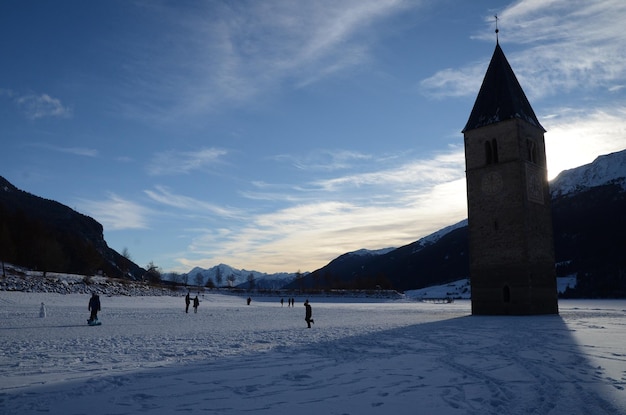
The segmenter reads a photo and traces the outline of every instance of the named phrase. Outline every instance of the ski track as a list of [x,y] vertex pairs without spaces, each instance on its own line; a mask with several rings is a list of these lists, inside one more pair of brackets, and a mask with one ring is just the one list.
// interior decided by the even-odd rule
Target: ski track
[[[57,296],[0,292],[0,413],[129,414],[147,413],[270,414],[295,410],[300,414],[488,414],[626,414],[626,335],[626,302],[561,302],[561,316],[507,317],[469,316],[469,301],[443,305],[403,302],[343,303],[312,299],[315,323],[312,329],[305,329],[303,301],[296,301],[296,308],[280,307],[278,300],[256,301],[247,307],[242,298],[217,295],[205,295],[197,314],[185,314],[182,298],[102,298],[101,327],[87,327],[86,295]],[[47,301],[49,318],[37,318],[39,301]]]

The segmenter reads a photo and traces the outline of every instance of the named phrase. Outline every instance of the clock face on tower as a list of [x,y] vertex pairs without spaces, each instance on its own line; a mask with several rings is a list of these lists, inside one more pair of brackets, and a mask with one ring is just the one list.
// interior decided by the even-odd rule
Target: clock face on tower
[[502,190],[503,184],[503,180],[501,174],[498,172],[489,172],[484,174],[481,181],[481,189],[484,194],[490,195],[494,195]]
[[526,165],[526,172],[527,196],[529,200],[540,204],[544,204],[543,188],[541,176],[541,172],[535,168],[531,165]]

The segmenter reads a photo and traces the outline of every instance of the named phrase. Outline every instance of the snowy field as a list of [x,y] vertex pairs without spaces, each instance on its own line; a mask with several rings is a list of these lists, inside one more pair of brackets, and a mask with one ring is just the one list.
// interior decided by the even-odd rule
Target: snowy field
[[[470,301],[436,304],[405,301],[360,300],[329,300],[312,297],[314,326],[305,328],[303,298],[297,298],[295,308],[281,307],[278,298],[254,299],[249,307],[243,298],[217,294],[203,295],[197,314],[185,314],[183,297],[102,297],[101,327],[86,326],[88,295],[0,292],[0,414],[9,414],[221,414],[433,414],[437,415],[458,414],[626,414],[626,301],[560,301],[560,316],[506,317],[470,316]],[[49,316],[39,318],[40,303],[44,301]]]

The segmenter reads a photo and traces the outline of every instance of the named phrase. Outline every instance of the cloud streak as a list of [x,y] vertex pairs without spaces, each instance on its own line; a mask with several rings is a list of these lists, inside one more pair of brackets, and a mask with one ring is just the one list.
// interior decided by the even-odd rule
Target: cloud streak
[[155,176],[187,174],[199,170],[205,170],[218,163],[221,163],[221,157],[227,154],[227,150],[215,148],[204,148],[197,151],[182,152],[180,151],[170,151],[160,152],[155,154],[147,167],[148,174]]
[[154,190],[145,190],[144,192],[149,198],[158,203],[166,206],[189,211],[206,213],[220,217],[233,219],[241,216],[242,214],[238,209],[227,207],[223,207],[187,196],[176,194],[166,187],[162,186],[156,186]]
[[34,143],[30,146],[48,150],[80,156],[87,157],[97,157],[99,153],[97,149],[90,148],[86,147],[66,147],[56,146],[45,143]]
[[45,93],[39,94],[30,93],[28,94],[20,94],[14,91],[6,89],[1,89],[0,94],[10,98],[16,106],[28,119],[35,120],[46,118],[71,118],[73,112],[71,108],[63,104],[60,99],[51,96]]
[[[560,0],[546,1],[522,0],[498,13],[503,29],[500,33],[501,44],[524,44],[523,52],[509,53],[508,57],[528,95],[535,99],[581,88],[588,89],[599,87],[609,89],[621,85],[626,74],[626,35],[623,29],[623,19],[626,14],[626,3],[618,0],[599,2],[571,1]],[[487,61],[472,64],[462,69],[445,69],[421,81],[422,90],[426,95],[442,98],[474,95],[486,68]],[[475,38],[493,41],[493,34],[484,31]],[[493,24],[493,16],[486,17],[488,24]]]
[[111,193],[107,200],[100,201],[80,199],[79,204],[80,210],[87,213],[101,223],[106,230],[113,231],[131,229],[148,229],[148,217],[153,214],[150,210],[135,202],[123,198],[115,194]]
[[[369,59],[370,37],[361,35],[379,21],[412,7],[416,7],[416,3],[403,0],[368,0],[296,2],[278,0],[274,1],[235,3],[205,3],[184,9],[178,3],[174,9],[161,5],[143,6],[144,17],[163,27],[168,36],[147,39],[145,44],[131,45],[129,68],[133,68],[133,74],[127,74],[125,92],[138,94],[125,102],[141,102],[143,107],[128,108],[128,104],[121,103],[124,112],[164,120],[219,111],[225,106],[235,106],[252,103],[277,88],[302,88],[330,75],[358,66]],[[142,72],[141,79],[133,75]]]
[[[408,161],[395,168],[376,171],[374,163],[369,172],[361,174],[349,174],[324,181],[315,181],[303,186],[288,188],[284,186],[262,183],[256,196],[260,200],[280,200],[288,205],[268,212],[248,215],[241,223],[241,227],[224,229],[217,236],[214,230],[205,232],[199,231],[191,244],[188,255],[179,259],[185,266],[202,264],[193,259],[204,255],[206,266],[220,262],[238,264],[243,267],[254,267],[267,270],[286,270],[296,262],[301,270],[311,270],[343,253],[365,247],[372,249],[403,245],[465,218],[466,212],[463,150],[454,149],[448,153],[439,154],[430,159]],[[273,193],[282,188],[282,193]]]

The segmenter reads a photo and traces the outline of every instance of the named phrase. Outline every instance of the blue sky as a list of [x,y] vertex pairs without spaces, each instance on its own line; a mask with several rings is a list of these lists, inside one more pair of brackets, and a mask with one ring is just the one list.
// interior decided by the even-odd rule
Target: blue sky
[[546,142],[550,179],[565,169],[591,162],[597,156],[626,148],[626,4],[623,0],[423,1],[384,0],[252,1],[7,1],[0,2],[0,99],[1,175],[23,190],[67,205],[102,222],[107,243],[119,252],[126,248],[135,262],[143,266],[152,261],[164,271],[188,271],[195,266],[208,268],[219,263],[262,272],[314,271],[345,252],[405,245],[466,217],[462,130],[470,112],[495,45],[494,14],[499,15],[500,43],[543,126],[547,129]]

